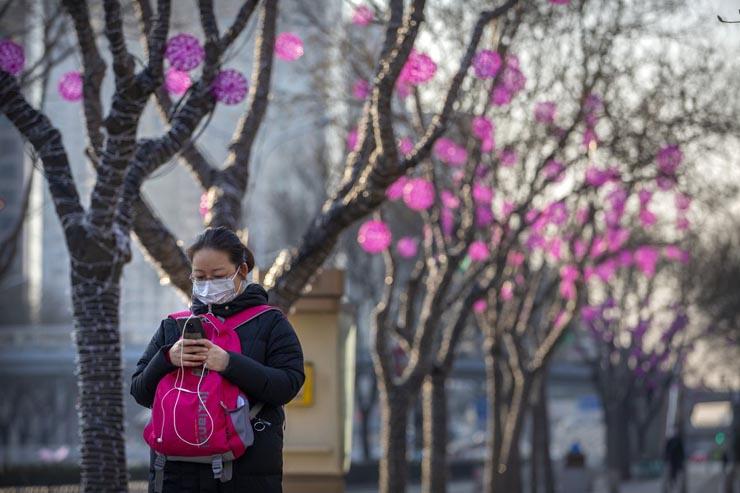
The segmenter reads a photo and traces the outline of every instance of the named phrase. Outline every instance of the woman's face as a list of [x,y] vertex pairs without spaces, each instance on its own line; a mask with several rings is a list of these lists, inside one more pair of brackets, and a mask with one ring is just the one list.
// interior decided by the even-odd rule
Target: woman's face
[[244,279],[246,279],[247,269],[246,263],[238,267],[231,262],[228,254],[223,251],[206,248],[198,250],[194,253],[192,261],[192,278],[198,280],[233,278],[236,291],[239,292]]

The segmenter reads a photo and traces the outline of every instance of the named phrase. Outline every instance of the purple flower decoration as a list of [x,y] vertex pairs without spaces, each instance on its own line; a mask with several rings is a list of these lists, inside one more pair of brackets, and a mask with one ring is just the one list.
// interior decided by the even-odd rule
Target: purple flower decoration
[[552,101],[545,101],[536,103],[534,111],[535,120],[541,123],[548,124],[552,124],[554,121],[557,108],[557,104]]
[[494,126],[492,122],[487,118],[483,116],[477,116],[473,118],[472,125],[472,130],[474,135],[480,140],[484,141],[491,138],[492,134],[494,130]]
[[14,76],[19,75],[24,67],[25,61],[25,57],[23,47],[9,39],[4,39],[0,41],[0,69]]
[[404,187],[403,192],[403,199],[405,203],[410,209],[418,211],[425,210],[434,205],[435,191],[433,183],[423,178],[413,178],[408,181]]
[[246,96],[248,87],[247,80],[241,72],[233,69],[226,69],[219,72],[216,76],[213,83],[212,90],[215,97],[218,101],[228,105],[236,104],[242,101]]
[[500,68],[502,63],[501,58],[497,51],[487,50],[483,50],[477,53],[473,61],[473,65],[476,77],[483,79],[486,79],[494,77]]
[[64,74],[60,79],[58,85],[58,90],[62,98],[71,102],[81,100],[83,93],[83,81],[82,74],[78,71],[72,71]]
[[358,132],[356,128],[350,131],[347,136],[347,147],[350,152],[355,151],[357,147],[358,139]]
[[487,308],[487,303],[485,299],[479,299],[474,302],[473,307],[473,312],[479,314],[485,312]]
[[387,225],[383,221],[377,220],[369,220],[362,225],[359,230],[357,240],[363,250],[369,253],[373,254],[382,252],[391,244],[392,238],[391,232]]
[[283,32],[276,37],[275,46],[275,53],[278,58],[287,61],[294,61],[301,57],[304,53],[303,42],[299,36],[293,33],[287,32]]
[[467,152],[465,148],[457,144],[450,139],[443,137],[436,141],[433,149],[436,157],[446,164],[453,166],[462,166],[467,160]]
[[644,246],[637,249],[634,253],[634,261],[638,268],[646,277],[650,278],[654,276],[657,263],[660,257],[660,253],[656,248],[649,246]]
[[183,33],[170,38],[167,43],[165,51],[165,57],[171,66],[182,71],[188,71],[197,67],[205,59],[205,52],[198,39],[194,35]]
[[370,24],[374,18],[374,14],[372,10],[368,7],[364,5],[360,5],[355,8],[352,18],[352,24],[362,26],[366,26]]
[[399,80],[412,85],[416,85],[424,83],[432,79],[436,72],[437,66],[435,62],[427,55],[412,49],[407,60],[400,73]]
[[404,258],[411,258],[417,256],[418,244],[416,238],[408,236],[399,239],[396,245],[396,248],[400,256]]
[[670,145],[661,149],[658,153],[656,159],[659,168],[661,172],[667,175],[673,175],[675,174],[683,159],[683,153],[677,145]]
[[402,154],[407,155],[411,154],[414,148],[414,144],[411,138],[408,137],[404,137],[399,140],[398,147],[399,150]]
[[357,100],[361,101],[365,100],[370,93],[371,86],[370,86],[369,82],[363,79],[359,79],[353,84],[352,91],[353,97]]
[[405,176],[401,176],[386,189],[386,196],[389,200],[394,201],[399,199],[403,196],[403,192],[405,187],[408,180]]
[[178,70],[173,67],[169,67],[165,75],[165,87],[169,93],[176,95],[184,94],[191,86],[192,82],[188,73],[184,71]]
[[543,171],[545,179],[550,180],[556,182],[562,181],[564,177],[563,172],[565,168],[562,162],[552,159],[546,163]]
[[483,261],[487,259],[490,254],[489,249],[485,242],[478,240],[471,243],[468,250],[468,253],[472,261]]

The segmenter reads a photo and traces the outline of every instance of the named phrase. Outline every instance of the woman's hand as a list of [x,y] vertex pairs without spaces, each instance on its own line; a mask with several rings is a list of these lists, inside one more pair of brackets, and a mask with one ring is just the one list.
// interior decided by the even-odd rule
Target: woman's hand
[[205,347],[205,353],[206,357],[205,362],[205,367],[216,372],[220,372],[225,370],[229,362],[229,354],[219,346],[214,344],[209,339],[200,339],[195,341],[197,343]]
[[179,367],[201,367],[207,358],[206,354],[209,350],[204,346],[202,341],[206,341],[210,343],[210,341],[204,340],[182,339],[181,337],[170,349],[168,355],[172,364]]

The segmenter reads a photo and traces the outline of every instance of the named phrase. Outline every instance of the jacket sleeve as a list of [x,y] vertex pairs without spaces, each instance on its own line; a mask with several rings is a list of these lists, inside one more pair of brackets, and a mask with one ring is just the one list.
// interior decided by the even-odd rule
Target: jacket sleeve
[[280,316],[270,332],[266,348],[266,357],[264,365],[253,359],[240,353],[229,351],[229,362],[227,367],[220,373],[226,378],[236,385],[249,396],[259,401],[275,405],[282,405],[287,403],[295,397],[303,384],[305,378],[303,364],[303,355],[301,346],[297,336],[292,326],[284,316]]
[[173,344],[165,344],[165,330],[166,318],[161,323],[157,331],[152,338],[142,356],[139,360],[132,376],[130,391],[136,402],[143,406],[151,408],[159,381],[168,373],[178,368],[171,363],[167,354]]

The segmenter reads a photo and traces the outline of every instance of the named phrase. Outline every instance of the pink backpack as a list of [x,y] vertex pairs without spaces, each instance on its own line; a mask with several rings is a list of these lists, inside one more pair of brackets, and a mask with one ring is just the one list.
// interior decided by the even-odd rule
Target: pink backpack
[[[189,367],[181,367],[163,377],[158,384],[152,408],[151,420],[144,430],[144,439],[156,453],[155,465],[155,492],[160,493],[162,489],[164,464],[168,460],[207,463],[212,464],[214,476],[222,482],[231,480],[233,460],[241,456],[254,440],[252,421],[265,403],[253,403],[250,410],[250,400],[238,387],[223,377],[218,372]],[[225,350],[241,353],[241,342],[235,329],[264,312],[278,309],[268,305],[258,305],[244,310],[222,321],[210,313],[200,316],[208,339]],[[173,319],[196,317],[189,311],[180,311],[167,316]],[[260,423],[255,423],[256,430],[264,429],[264,424]]]

